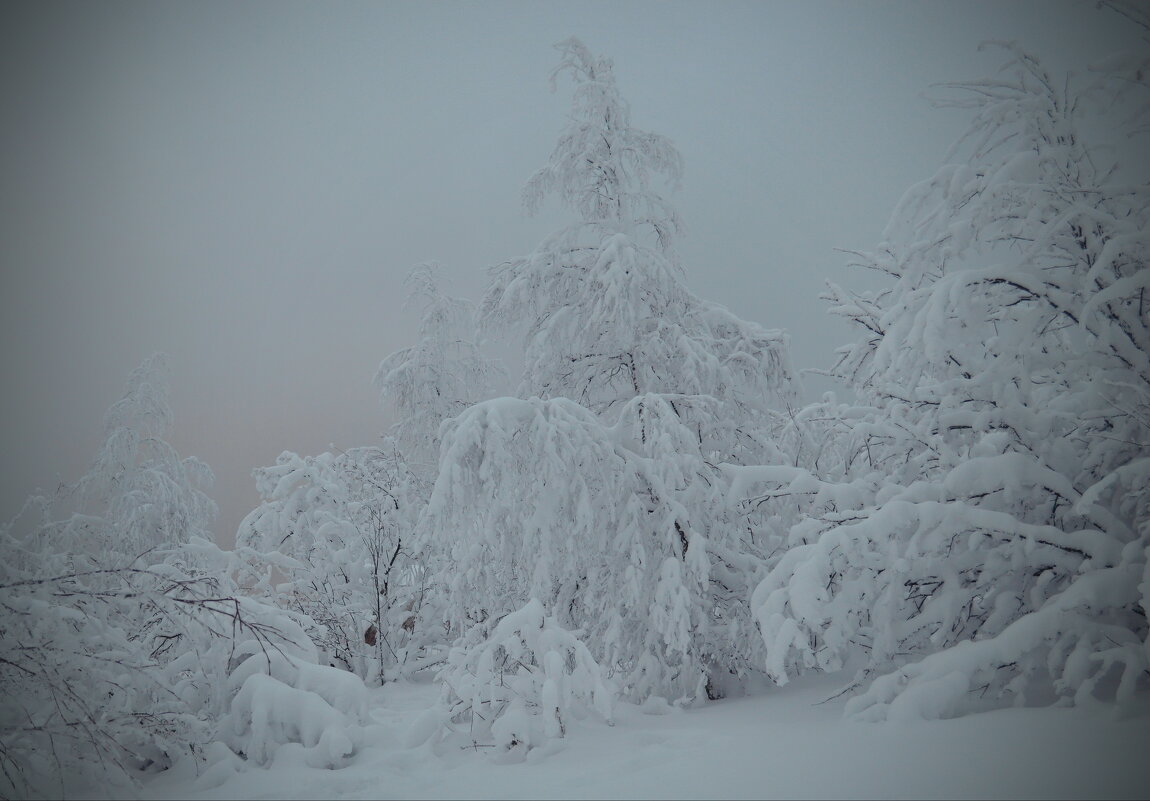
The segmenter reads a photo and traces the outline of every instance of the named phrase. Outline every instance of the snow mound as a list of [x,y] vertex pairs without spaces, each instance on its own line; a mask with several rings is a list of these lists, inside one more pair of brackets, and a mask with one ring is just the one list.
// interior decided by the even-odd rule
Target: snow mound
[[364,683],[353,674],[335,668],[309,663],[288,654],[273,652],[250,655],[232,671],[228,682],[236,692],[220,729],[221,740],[234,752],[259,765],[270,765],[286,757],[279,751],[286,749],[292,759],[301,760],[311,767],[334,769],[346,766],[357,750],[366,720],[367,695]]

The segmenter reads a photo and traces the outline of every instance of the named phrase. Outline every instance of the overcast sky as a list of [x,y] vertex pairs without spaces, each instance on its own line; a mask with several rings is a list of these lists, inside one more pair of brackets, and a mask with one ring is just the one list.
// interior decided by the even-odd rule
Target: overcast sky
[[876,246],[893,205],[911,183],[929,176],[964,123],[962,112],[934,109],[920,95],[933,82],[979,77],[999,67],[1002,55],[976,52],[982,39],[1016,39],[1059,68],[1080,68],[1111,51],[1140,43],[1121,17],[1086,2],[546,2],[165,2],[4,3],[0,8],[0,265],[0,374],[2,378],[0,519],[14,515],[26,494],[79,478],[99,446],[103,414],[122,395],[129,371],[155,350],[171,355],[177,448],[215,468],[222,542],[257,501],[250,471],[288,449],[306,453],[377,442],[389,422],[370,383],[381,358],[413,342],[417,314],[404,308],[404,275],[420,261],[440,261],[450,293],[478,300],[490,266],[525,253],[571,217],[553,204],[529,219],[520,206],[521,185],[548,159],[572,96],[569,82],[550,94],[547,76],[559,57],[552,45],[572,35],[611,58],[635,125],[670,137],[685,158],[684,186],[672,199],[687,224],[681,250],[691,289],[749,319],[791,332],[796,367],[825,367],[850,332],[826,314],[818,295],[826,279],[858,286],[837,249]]

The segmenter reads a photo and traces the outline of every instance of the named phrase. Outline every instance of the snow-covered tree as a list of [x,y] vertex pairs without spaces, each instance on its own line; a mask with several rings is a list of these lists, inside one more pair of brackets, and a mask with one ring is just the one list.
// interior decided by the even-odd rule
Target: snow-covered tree
[[518,394],[531,400],[500,399],[476,405],[445,426],[439,476],[421,527],[423,550],[447,588],[449,622],[456,633],[538,598],[563,627],[582,630],[590,653],[619,680],[621,691],[639,701],[653,694],[681,701],[722,693],[728,676],[740,677],[761,661],[747,599],[762,570],[766,540],[743,526],[728,502],[723,464],[748,465],[782,458],[771,437],[796,395],[784,334],[744,321],[686,290],[671,245],[680,224],[670,205],[652,188],[652,175],[678,181],[682,161],[668,140],[633,128],[608,61],[595,58],[574,38],[559,45],[564,58],[552,78],[569,72],[577,85],[571,119],[546,167],[532,178],[525,193],[529,208],[553,191],[583,219],[547,239],[531,256],[496,267],[480,313],[486,325],[527,326],[526,363]]
[[637,398],[624,409],[619,424],[607,429],[594,414],[568,399],[498,399],[479,404],[446,425],[441,473],[420,526],[423,553],[429,554],[429,570],[445,583],[448,620],[456,633],[520,607],[533,597],[541,601],[565,628],[580,629],[591,653],[615,679],[624,694],[639,702],[654,694],[682,702],[721,692],[728,675],[741,676],[762,660],[746,601],[762,558],[738,527],[723,525],[724,482],[719,471],[699,461],[697,434],[673,409],[674,400],[656,395]]
[[982,703],[1023,702],[1047,685],[1064,699],[1081,701],[1095,693],[1127,699],[1150,665],[1146,618],[1148,597],[1150,398],[1150,269],[1150,176],[1104,163],[1104,150],[1090,145],[1082,119],[1106,111],[1131,128],[1142,122],[1131,110],[1146,101],[1146,60],[1120,80],[1103,78],[1083,92],[1073,79],[1055,80],[1034,56],[1005,44],[1011,60],[995,78],[948,85],[946,104],[972,109],[973,122],[945,167],[903,197],[877,253],[860,254],[860,264],[890,276],[889,287],[866,295],[831,287],[833,310],[856,323],[865,337],[841,351],[836,373],[850,383],[860,401],[833,450],[856,478],[836,491],[844,503],[824,508],[791,528],[790,550],[757,589],[752,603],[768,649],[768,670],[780,683],[799,669],[836,669],[850,652],[866,652],[869,663],[855,684],[882,673],[847,709],[864,717],[946,716]]
[[381,681],[392,672],[418,670],[443,634],[426,606],[440,601],[426,584],[424,568],[412,559],[410,537],[426,501],[438,465],[440,425],[489,393],[500,369],[479,350],[471,303],[443,294],[436,285],[436,266],[425,263],[408,274],[409,302],[423,305],[419,343],[384,358],[374,379],[383,400],[391,405],[397,420],[381,447],[362,447],[310,457],[284,451],[274,465],[254,471],[263,502],[241,522],[236,542],[249,567],[252,589],[281,607],[303,613],[313,622],[310,632],[328,660],[364,677]]
[[594,58],[581,42],[572,38],[557,46],[564,55],[551,80],[568,73],[576,84],[571,117],[548,163],[526,184],[525,201],[532,210],[551,192],[580,215],[580,221],[548,237],[531,255],[496,266],[480,310],[484,325],[496,328],[526,326],[525,366],[518,394],[523,397],[569,397],[600,415],[614,414],[631,398],[650,393],[705,395],[759,410],[770,403],[782,409],[793,400],[793,382],[785,336],[739,319],[723,308],[697,298],[684,286],[672,243],[681,226],[676,213],[652,185],[652,176],[662,175],[674,186],[683,172],[680,155],[666,138],[632,127],[629,108],[618,92],[610,60]]
[[681,155],[667,138],[631,127],[629,106],[617,91],[611,59],[595,58],[581,41],[573,37],[556,45],[564,57],[551,74],[551,88],[556,91],[558,77],[567,72],[575,82],[575,94],[568,124],[554,150],[548,164],[531,177],[523,193],[528,209],[536,210],[548,193],[554,192],[586,222],[625,233],[637,233],[640,228],[648,228],[661,252],[668,252],[682,225],[675,211],[650,186],[651,173],[663,175],[675,186],[683,175]]
[[78,560],[98,556],[137,557],[154,548],[184,543],[193,537],[210,539],[217,508],[205,492],[215,478],[208,466],[194,457],[181,458],[166,439],[172,423],[169,395],[170,368],[164,354],[154,354],[131,373],[126,394],[108,410],[104,422],[105,436],[94,464],[75,486],[68,489],[67,496],[81,513],[69,521],[68,530],[60,534]]
[[425,264],[414,269],[406,279],[411,289],[408,302],[423,304],[418,344],[393,353],[383,360],[374,379],[382,399],[392,407],[396,419],[392,431],[407,464],[428,481],[433,480],[439,453],[439,427],[444,420],[454,417],[474,403],[490,397],[493,386],[502,375],[498,366],[481,352],[477,339],[473,308],[471,302],[443,294],[437,287],[435,265]]
[[305,615],[313,622],[309,632],[331,662],[366,678],[381,680],[393,669],[411,669],[417,665],[422,633],[415,635],[427,589],[420,582],[422,571],[412,562],[410,537],[426,496],[417,477],[408,470],[390,437],[382,447],[363,447],[305,458],[285,451],[275,465],[253,471],[263,503],[244,518],[237,533],[237,550],[256,574],[251,581],[253,591],[278,605]]

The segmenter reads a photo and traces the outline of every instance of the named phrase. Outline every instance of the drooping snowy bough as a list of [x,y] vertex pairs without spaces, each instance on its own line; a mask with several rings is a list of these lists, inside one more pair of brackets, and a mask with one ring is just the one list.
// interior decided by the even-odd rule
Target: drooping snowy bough
[[1011,60],[1001,77],[947,86],[958,95],[946,103],[973,110],[972,126],[953,151],[954,160],[903,197],[877,253],[860,255],[860,264],[890,276],[889,287],[866,295],[831,287],[828,298],[865,336],[842,351],[835,373],[853,387],[860,404],[846,413],[826,403],[804,411],[800,419],[839,420],[816,473],[859,491],[855,503],[818,508],[791,528],[790,549],[756,590],[752,606],[766,641],[769,671],[779,684],[804,668],[835,669],[852,654],[865,654],[866,666],[854,686],[879,676],[847,709],[863,718],[950,716],[981,705],[1036,700],[1051,692],[1070,702],[1098,696],[1127,700],[1148,674],[1147,614],[1150,596],[1146,554],[1150,540],[1150,395],[1150,183],[1132,167],[1103,169],[1103,150],[1090,147],[1078,122],[1102,93],[1121,123],[1145,122],[1127,114],[1146,97],[1146,60],[1123,76],[1103,75],[1086,93],[1048,74],[1035,57],[1008,44]]
[[606,666],[621,665],[623,690],[642,698],[654,691],[676,697],[697,695],[705,682],[704,655],[691,631],[705,631],[706,546],[700,534],[693,533],[683,508],[632,454],[618,445],[596,417],[572,401],[502,398],[478,405],[453,422],[446,433],[442,472],[422,524],[429,552],[443,554],[431,569],[447,579],[448,617],[459,632],[523,606],[523,598],[538,598],[564,628],[582,629],[596,659]]

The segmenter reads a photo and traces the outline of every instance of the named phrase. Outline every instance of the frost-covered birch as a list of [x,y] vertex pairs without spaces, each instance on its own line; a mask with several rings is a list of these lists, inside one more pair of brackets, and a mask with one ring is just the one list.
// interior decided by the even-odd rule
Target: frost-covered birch
[[570,75],[576,87],[571,118],[547,166],[530,179],[525,195],[530,208],[552,191],[582,219],[545,240],[530,256],[498,266],[480,309],[486,326],[526,327],[525,366],[518,393],[528,400],[502,399],[478,404],[445,426],[438,480],[421,527],[422,548],[447,587],[450,623],[457,633],[538,599],[563,627],[580,629],[592,654],[632,699],[662,695],[680,702],[722,693],[762,660],[747,602],[762,568],[767,540],[746,528],[729,507],[723,464],[747,465],[783,458],[771,436],[796,395],[785,335],[740,319],[688,291],[671,245],[681,225],[671,206],[654,188],[656,175],[673,185],[681,174],[681,158],[667,139],[632,127],[629,108],[619,95],[610,61],[596,58],[575,38],[558,45],[564,57],[552,76]]

